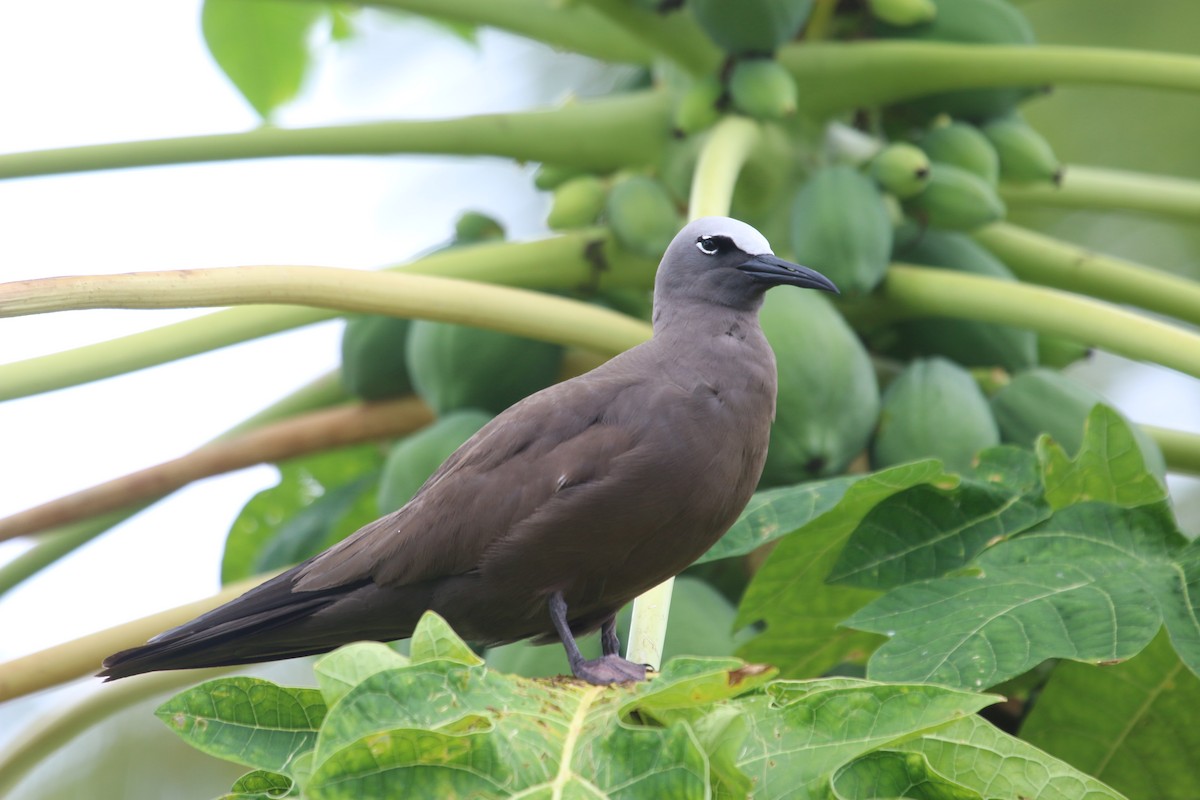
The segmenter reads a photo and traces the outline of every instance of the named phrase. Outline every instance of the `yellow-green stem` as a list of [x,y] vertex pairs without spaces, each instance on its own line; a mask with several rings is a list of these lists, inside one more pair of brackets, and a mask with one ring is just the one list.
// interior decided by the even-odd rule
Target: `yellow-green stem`
[[1169,471],[1200,476],[1200,433],[1196,433],[1164,428],[1143,423],[1140,427],[1147,432],[1160,448]]
[[704,33],[691,15],[678,13],[662,14],[640,8],[627,0],[582,0],[583,3],[595,9],[638,40],[674,62],[693,75],[700,76],[714,72],[723,58],[722,53]]
[[1011,206],[1032,205],[1103,211],[1133,211],[1175,217],[1190,221],[1200,220],[1200,181],[1137,172],[1076,165],[1071,165],[1065,169],[1060,185],[1047,182],[1017,184],[1008,182],[1000,184],[1001,197]]
[[669,103],[664,92],[644,91],[567,104],[557,109],[479,115],[445,120],[393,121],[297,129],[262,127],[247,132],[95,145],[0,155],[0,179],[6,178],[156,165],[313,155],[425,154],[502,156],[520,161],[541,161],[599,171],[655,162],[661,153],[670,132]]
[[[716,125],[703,145],[694,173],[688,212],[689,220],[704,216],[728,214],[738,176],[759,136],[758,126],[747,119],[731,116],[723,119]],[[673,588],[673,579],[669,579],[634,599],[626,656],[631,662],[647,664],[656,669],[661,663]]]
[[1200,57],[1132,50],[1048,45],[1026,46],[998,46],[907,41],[861,41],[857,42],[813,42],[786,46],[779,51],[778,59],[793,72],[803,89],[800,98],[801,111],[823,116],[860,107],[883,105],[948,90],[1012,86],[1037,87],[1055,83],[1095,84],[1200,91]]
[[1023,280],[1064,289],[1168,315],[1193,324],[1200,324],[1200,283],[1123,259],[1090,251],[1033,231],[1006,223],[997,223],[977,230],[973,235],[976,240],[999,257]]
[[1157,363],[1200,378],[1200,335],[1101,301],[1053,289],[946,270],[894,264],[889,269],[881,291],[886,305],[902,316],[940,316],[1011,325],[1086,343],[1132,359]]

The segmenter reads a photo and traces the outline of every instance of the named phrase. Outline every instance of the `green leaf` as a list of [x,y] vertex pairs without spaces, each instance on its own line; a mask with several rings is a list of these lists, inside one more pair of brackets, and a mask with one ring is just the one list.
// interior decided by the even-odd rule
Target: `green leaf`
[[1159,635],[1143,652],[1126,663],[1099,667],[1063,661],[1057,666],[1022,727],[1020,737],[1135,798],[1162,800],[1188,800],[1195,798],[1200,775],[1197,756],[1200,751],[1200,727],[1196,723],[1196,712],[1200,707],[1200,679],[1182,663],[1164,633]]
[[245,98],[263,119],[269,119],[276,110],[298,94],[310,66],[311,56],[309,44],[315,27],[329,16],[329,6],[315,2],[291,2],[287,0],[205,0],[202,15],[202,27],[206,44],[216,62]]
[[280,480],[277,485],[256,494],[243,508],[228,534],[222,561],[222,583],[228,583],[301,561],[325,549],[377,517],[373,490],[381,467],[382,455],[374,445],[364,445],[291,460],[279,465]]
[[325,717],[326,706],[318,690],[281,687],[265,680],[246,677],[232,677],[209,681],[177,695],[156,710],[156,715],[190,744],[203,752],[260,770],[291,775],[296,757],[314,747],[318,728]]
[[291,778],[277,773],[261,770],[256,770],[244,775],[235,782],[229,793],[222,796],[217,800],[278,800],[282,798],[295,795],[295,785]]
[[755,800],[768,800],[784,797],[819,797],[818,787],[828,782],[836,771],[873,750],[898,743],[960,719],[997,700],[993,697],[927,685],[880,684],[843,678],[808,681],[778,681],[769,685],[766,694],[748,697],[738,703],[745,709],[750,728],[737,764],[755,783]]
[[867,674],[875,679],[931,681],[964,687],[984,688],[1013,677],[1051,657],[1099,661],[1126,659],[1150,642],[1164,620],[1160,602],[1170,609],[1167,618],[1181,616],[1180,589],[1181,567],[1171,559],[1181,540],[1164,506],[1127,509],[1100,503],[1083,503],[1064,509],[1030,531],[980,555],[975,573],[919,582],[896,588],[847,619],[846,625],[892,637],[872,655]]
[[481,665],[485,662],[459,637],[442,617],[431,611],[427,611],[419,620],[411,638],[410,651],[410,659],[415,664],[436,661],[442,661],[469,666]]
[[1167,497],[1166,489],[1154,474],[1149,471],[1130,426],[1116,411],[1099,403],[1090,411],[1085,425],[1083,442],[1075,459],[1070,459],[1061,447],[1044,435],[1037,441],[1037,450],[1042,469],[1046,500],[1056,509],[1086,501],[1101,501],[1129,507],[1159,502]]
[[933,770],[927,759],[920,753],[906,753],[890,750],[880,750],[868,754],[854,761],[837,771],[832,780],[832,793],[839,800],[856,800],[860,798],[904,797],[913,800],[984,800],[979,792],[950,781]]
[[1015,800],[1123,800],[1122,795],[1090,776],[1014,737],[1007,735],[977,716],[970,716],[900,745],[897,749],[923,754],[933,769],[954,783],[976,790],[988,798],[1011,798]]
[[899,466],[860,478],[847,488],[833,506],[815,514],[806,510],[812,505],[811,498],[794,504],[792,497],[809,498],[804,486],[772,491],[770,501],[754,511],[758,519],[766,520],[776,514],[777,535],[786,534],[747,588],[737,615],[737,626],[763,621],[767,629],[740,649],[738,654],[748,660],[777,665],[785,676],[814,676],[848,658],[865,658],[879,640],[857,632],[837,629],[842,620],[874,597],[875,593],[852,587],[828,585],[826,580],[847,538],[871,509],[892,495],[920,484],[933,483],[949,488],[957,484],[957,477],[946,474],[937,461],[923,461]]
[[381,642],[357,642],[340,648],[320,658],[313,667],[321,693],[327,706],[332,706],[354,686],[375,673],[407,665],[410,660]]
[[956,488],[946,490],[920,485],[894,495],[873,508],[855,529],[828,578],[828,582],[868,588],[886,589],[923,579],[938,577],[963,566],[986,548],[1034,525],[1049,516],[1050,510],[1037,496],[1014,494],[964,479]]

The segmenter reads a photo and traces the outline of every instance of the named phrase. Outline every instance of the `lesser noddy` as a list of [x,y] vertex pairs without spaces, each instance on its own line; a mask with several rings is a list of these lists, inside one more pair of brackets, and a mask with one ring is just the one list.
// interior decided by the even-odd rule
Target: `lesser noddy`
[[[731,218],[707,217],[688,223],[669,245],[656,273],[652,338],[588,373],[529,396],[501,413],[451,455],[404,507],[366,526],[331,548],[206,614],[104,660],[100,675],[110,680],[149,671],[244,664],[320,653],[356,640],[390,641],[409,637],[424,610],[437,611],[466,640],[492,646],[528,638],[563,642],[574,676],[598,684],[645,679],[646,667],[621,658],[613,618],[630,599],[688,567],[730,527],[752,495],[763,466],[776,399],[776,361],[756,319],[765,291],[778,284],[838,291],[824,275],[778,258],[758,230]],[[585,661],[574,638],[600,628],[603,656]]]

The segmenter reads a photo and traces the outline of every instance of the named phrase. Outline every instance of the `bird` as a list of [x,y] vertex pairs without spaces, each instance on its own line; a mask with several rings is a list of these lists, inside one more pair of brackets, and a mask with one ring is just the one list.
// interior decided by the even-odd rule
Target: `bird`
[[[837,292],[836,286],[819,272],[778,258],[755,227],[728,217],[703,217],[686,224],[668,246],[655,275],[651,338],[588,372],[535,393],[504,410],[448,457],[405,506],[359,529],[338,544],[193,620],[104,659],[99,676],[110,680],[152,671],[247,664],[321,653],[358,640],[390,641],[408,638],[426,609],[439,613],[465,640],[487,647],[531,638],[538,644],[562,642],[573,676],[596,685],[645,680],[648,667],[621,657],[614,616],[629,600],[687,568],[730,528],[751,497],[761,474],[775,411],[777,378],[774,355],[757,318],[766,290],[781,285]],[[600,630],[602,656],[588,660],[581,655],[576,638]]]

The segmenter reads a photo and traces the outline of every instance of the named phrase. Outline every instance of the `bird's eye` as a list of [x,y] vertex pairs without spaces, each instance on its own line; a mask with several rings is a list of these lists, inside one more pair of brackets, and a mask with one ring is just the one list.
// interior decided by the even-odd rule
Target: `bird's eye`
[[702,236],[697,239],[696,246],[701,252],[707,255],[716,255],[720,250],[720,243],[716,237],[710,236]]

